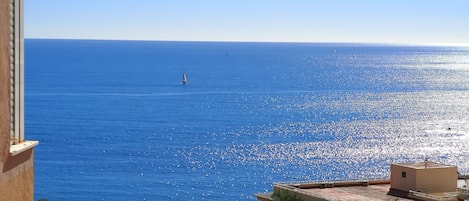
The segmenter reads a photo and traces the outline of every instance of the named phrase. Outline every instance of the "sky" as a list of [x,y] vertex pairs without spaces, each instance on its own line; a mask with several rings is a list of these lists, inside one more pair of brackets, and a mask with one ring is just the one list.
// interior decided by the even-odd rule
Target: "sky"
[[25,38],[93,39],[126,40],[191,41],[249,41],[272,42],[344,42],[414,44],[442,44],[469,45],[469,0],[463,0],[268,0],[24,0],[24,30]]

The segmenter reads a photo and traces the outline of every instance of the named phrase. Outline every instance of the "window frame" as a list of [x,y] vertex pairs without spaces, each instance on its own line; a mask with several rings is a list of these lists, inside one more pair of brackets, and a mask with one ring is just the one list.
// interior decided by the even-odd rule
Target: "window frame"
[[23,5],[24,0],[10,0],[9,8],[10,20],[10,64],[10,112],[11,116],[10,131],[10,154],[13,156],[17,155],[32,149],[40,143],[37,141],[25,141],[24,122],[24,29],[23,31],[24,23],[23,15],[24,9]]
[[23,14],[24,9],[23,6],[23,0],[10,0],[10,49],[10,107],[11,119],[10,142],[10,146],[24,142],[24,38],[23,21],[24,23]]

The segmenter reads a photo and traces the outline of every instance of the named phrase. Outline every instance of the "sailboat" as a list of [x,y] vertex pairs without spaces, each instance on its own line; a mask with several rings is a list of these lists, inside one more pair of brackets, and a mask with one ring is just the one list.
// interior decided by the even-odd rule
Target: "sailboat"
[[182,81],[182,83],[183,85],[187,84],[188,80],[187,82],[187,77],[185,72],[183,72]]

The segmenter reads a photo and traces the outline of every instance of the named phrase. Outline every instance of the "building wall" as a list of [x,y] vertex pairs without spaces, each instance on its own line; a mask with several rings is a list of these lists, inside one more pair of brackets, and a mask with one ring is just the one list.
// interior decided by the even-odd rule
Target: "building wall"
[[441,168],[427,169],[421,169],[417,170],[417,175],[416,188],[418,191],[431,193],[434,192],[452,192],[457,191],[457,167],[452,167]]
[[[391,167],[391,188],[407,192],[409,190],[418,191],[427,193],[442,192],[453,192],[457,190],[457,166],[450,166],[435,168],[414,168],[392,164]],[[402,177],[402,172],[406,172],[406,178]]]
[[[416,189],[416,173],[415,169],[410,168],[393,164],[391,166],[391,176],[390,180],[391,184],[391,188],[403,191],[414,190]],[[406,177],[402,177],[402,172],[406,172]]]
[[0,163],[2,170],[0,173],[0,200],[4,201],[32,201],[34,198],[34,166],[33,149],[28,150],[15,156],[11,156],[6,158],[5,162]]
[[13,156],[10,153],[10,82],[9,39],[10,41],[9,34],[9,0],[0,0],[0,133],[0,201],[30,201],[34,200],[34,156],[33,148],[20,154]]
[[6,76],[10,74],[9,69],[9,17],[9,7],[8,0],[0,0],[0,130],[1,134],[0,139],[0,162],[2,162],[7,156],[9,152],[9,145],[10,121],[10,112],[9,103],[10,101],[9,96],[10,92],[9,83],[9,77]]

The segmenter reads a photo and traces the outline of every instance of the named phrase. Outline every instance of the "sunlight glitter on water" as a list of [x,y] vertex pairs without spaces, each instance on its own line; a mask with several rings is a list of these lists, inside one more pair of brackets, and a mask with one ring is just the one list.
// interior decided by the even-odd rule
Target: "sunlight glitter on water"
[[[331,116],[335,112],[341,116],[351,115],[349,119],[341,119],[325,122],[311,122],[303,121],[261,125],[255,127],[215,134],[223,136],[228,139],[237,140],[242,136],[256,136],[258,143],[242,143],[213,146],[200,146],[191,150],[193,156],[186,159],[203,163],[206,158],[196,156],[209,152],[212,160],[235,166],[244,166],[255,165],[264,167],[265,174],[278,174],[285,180],[309,180],[385,178],[389,176],[389,164],[395,162],[411,162],[423,160],[427,156],[433,161],[449,164],[458,165],[460,172],[468,172],[469,164],[465,163],[469,156],[469,125],[463,119],[469,115],[469,104],[461,104],[461,100],[467,100],[468,92],[450,91],[436,94],[432,92],[415,92],[414,95],[396,93],[378,94],[365,93],[361,95],[353,94],[344,98],[335,100],[333,96],[321,97],[314,94],[308,98],[303,96],[297,104],[279,106],[273,106],[278,110],[297,111],[299,118],[306,117],[311,118],[324,107],[333,113],[319,114]],[[287,96],[269,100],[281,103],[283,98],[291,99]],[[307,102],[303,100],[317,100],[319,97],[322,101]]]

